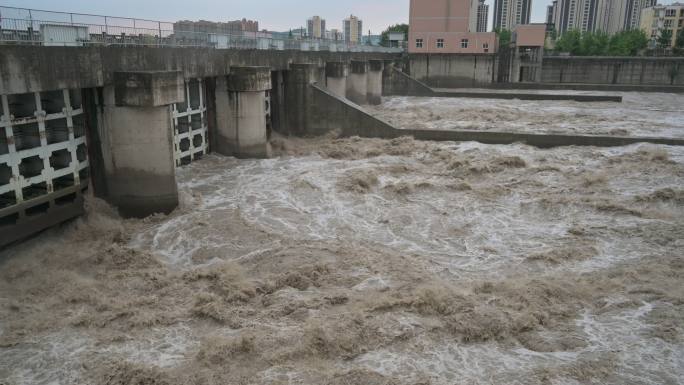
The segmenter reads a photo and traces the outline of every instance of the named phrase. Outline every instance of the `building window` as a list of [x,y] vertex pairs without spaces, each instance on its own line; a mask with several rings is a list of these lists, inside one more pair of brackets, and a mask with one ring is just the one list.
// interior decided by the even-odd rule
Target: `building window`
[[438,48],[444,48],[444,39],[437,39],[436,46]]
[[490,52],[489,51],[489,44],[486,42],[482,44],[483,51],[486,53]]
[[667,19],[666,21],[665,19],[664,26],[666,28],[672,28],[673,24],[673,20],[671,19]]
[[667,9],[665,15],[667,17],[672,17],[676,16],[677,10],[675,9]]
[[416,48],[423,48],[423,39],[416,39]]
[[468,48],[469,44],[469,40],[467,39],[461,39],[461,48],[466,49]]

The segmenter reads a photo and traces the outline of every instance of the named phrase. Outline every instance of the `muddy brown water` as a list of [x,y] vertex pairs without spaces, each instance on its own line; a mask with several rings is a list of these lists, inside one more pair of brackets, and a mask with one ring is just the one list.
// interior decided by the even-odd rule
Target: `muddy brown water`
[[616,94],[623,97],[623,103],[603,102],[589,103],[569,101],[531,101],[457,98],[395,97],[385,98],[382,105],[364,107],[370,112],[399,128],[411,129],[464,130],[478,130],[511,132],[592,135],[603,135],[684,138],[684,95],[678,94],[629,92],[610,93],[571,91],[555,91],[565,93],[588,94]]
[[213,155],[177,171],[182,204],[172,215],[125,221],[103,202],[89,198],[87,216],[3,252],[0,276],[0,384],[632,384],[676,384],[684,382],[684,255],[684,152],[682,148],[641,144],[619,148],[564,148],[541,150],[521,145],[494,146],[471,143],[431,143],[402,138],[393,140],[316,138],[273,140],[278,157],[267,160],[241,160]]

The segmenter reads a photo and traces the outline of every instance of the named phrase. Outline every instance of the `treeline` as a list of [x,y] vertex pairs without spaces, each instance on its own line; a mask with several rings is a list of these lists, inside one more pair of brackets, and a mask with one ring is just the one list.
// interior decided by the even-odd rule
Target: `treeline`
[[381,45],[387,47],[389,46],[389,32],[399,32],[404,34],[404,38],[408,40],[409,24],[396,24],[390,26],[385,30],[381,34]]
[[635,30],[620,31],[612,36],[602,32],[582,32],[574,30],[566,32],[556,41],[555,50],[561,52],[566,52],[576,56],[635,56],[641,51],[648,47],[649,37],[641,30]]
[[[648,47],[649,38],[644,31],[636,29],[623,31],[611,35],[601,32],[582,32],[574,30],[567,32],[557,39],[555,45],[554,50],[560,52],[567,52],[575,56],[636,56]],[[671,47],[672,36],[671,31],[663,31],[656,40],[657,47],[661,49],[667,49]],[[674,50],[675,54],[684,54],[684,29],[678,34]]]

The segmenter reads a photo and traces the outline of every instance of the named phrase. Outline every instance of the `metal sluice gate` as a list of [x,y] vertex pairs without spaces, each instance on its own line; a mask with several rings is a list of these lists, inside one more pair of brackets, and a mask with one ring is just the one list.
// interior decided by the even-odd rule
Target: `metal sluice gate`
[[191,79],[185,81],[185,102],[174,104],[172,108],[172,116],[174,128],[174,160],[177,167],[187,164],[200,158],[208,152],[208,139],[207,112],[204,82],[202,79]]
[[87,153],[84,111],[79,90],[58,90],[54,91],[9,95],[1,95],[0,142],[0,246],[79,214],[82,210],[82,192],[88,188],[89,166]]

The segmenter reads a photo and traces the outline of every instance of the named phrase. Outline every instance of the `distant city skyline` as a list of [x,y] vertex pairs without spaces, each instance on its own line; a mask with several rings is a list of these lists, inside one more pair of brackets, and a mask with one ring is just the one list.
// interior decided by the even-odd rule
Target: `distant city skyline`
[[[120,0],[109,2],[85,3],[80,0],[64,0],[56,3],[52,0],[5,0],[2,5],[14,7],[31,8],[55,11],[96,14],[151,19],[173,22],[180,20],[194,20],[225,21],[245,18],[258,21],[260,28],[276,31],[286,31],[292,28],[307,28],[307,19],[314,15],[319,15],[326,20],[326,28],[343,30],[343,20],[353,14],[363,21],[364,35],[370,30],[373,34],[379,34],[389,25],[400,23],[408,23],[409,7],[409,0],[348,0],[344,2],[328,2],[308,0],[299,0],[296,5],[280,0],[238,0],[234,1],[194,0],[189,8],[187,1],[173,0],[149,0],[142,2],[138,0]],[[544,23],[546,18],[546,8],[553,0],[532,0],[531,23]],[[488,30],[492,28],[494,0],[487,0],[484,2],[490,6]],[[664,0],[658,4],[673,4],[676,0]]]

